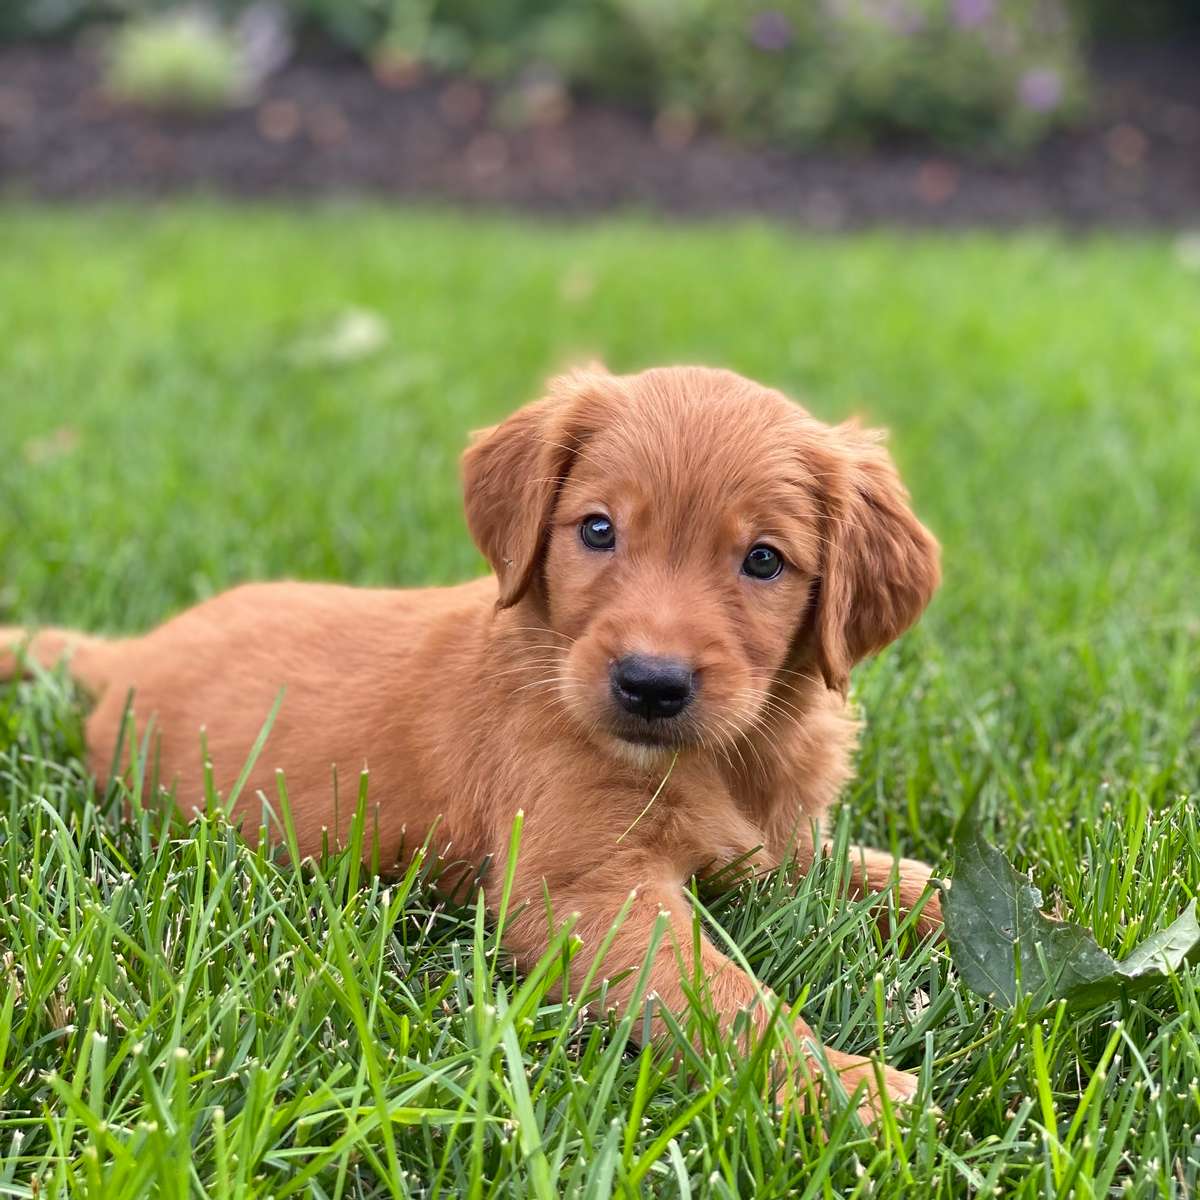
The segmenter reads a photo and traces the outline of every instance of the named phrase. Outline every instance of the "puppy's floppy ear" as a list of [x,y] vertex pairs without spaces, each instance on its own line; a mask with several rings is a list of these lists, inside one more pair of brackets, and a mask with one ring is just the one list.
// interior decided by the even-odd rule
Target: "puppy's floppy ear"
[[467,524],[473,539],[497,575],[500,587],[498,607],[509,608],[523,597],[535,577],[558,492],[595,424],[601,389],[609,377],[590,371],[578,371],[551,380],[546,398],[523,407],[499,425],[478,432],[462,457],[462,474]]
[[849,423],[828,430],[829,474],[825,482],[825,556],[815,617],[816,663],[828,687],[846,694],[851,666],[893,641],[918,620],[940,581],[939,544],[912,512],[906,491],[891,460],[880,444],[882,434]]

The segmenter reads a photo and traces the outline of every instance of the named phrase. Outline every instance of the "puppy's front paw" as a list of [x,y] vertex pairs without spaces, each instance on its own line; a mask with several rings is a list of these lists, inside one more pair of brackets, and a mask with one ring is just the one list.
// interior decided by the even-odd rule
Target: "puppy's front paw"
[[934,881],[931,868],[925,863],[911,859],[900,859],[895,863],[898,877],[897,897],[901,913],[919,911],[915,923],[918,934],[923,938],[931,935],[942,936],[943,920],[940,899],[940,891]]
[[851,1097],[865,1083],[865,1089],[860,1093],[858,1114],[865,1124],[874,1124],[884,1112],[884,1092],[893,1106],[910,1104],[919,1090],[919,1080],[915,1075],[856,1056],[839,1056],[847,1062],[843,1067],[830,1064],[836,1071],[842,1086]]
[[916,920],[916,928],[921,937],[933,936],[939,939],[944,938],[944,922],[941,904],[941,890],[934,886],[931,894],[925,899]]
[[874,1124],[884,1111],[884,1095],[893,1107],[910,1103],[919,1091],[919,1080],[915,1075],[898,1070],[865,1057],[847,1054],[825,1047],[820,1055],[807,1056],[797,1072],[796,1083],[799,1088],[819,1095],[825,1070],[822,1059],[830,1072],[836,1074],[841,1087],[852,1098],[857,1092],[858,1114],[865,1124]]

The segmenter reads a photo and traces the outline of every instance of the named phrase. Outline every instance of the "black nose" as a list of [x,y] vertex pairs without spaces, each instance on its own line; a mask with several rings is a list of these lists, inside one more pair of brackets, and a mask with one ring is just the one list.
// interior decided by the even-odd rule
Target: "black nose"
[[674,659],[637,654],[624,657],[613,664],[610,674],[612,689],[618,703],[629,712],[650,720],[673,717],[685,708],[692,698],[695,688],[694,672],[684,663]]

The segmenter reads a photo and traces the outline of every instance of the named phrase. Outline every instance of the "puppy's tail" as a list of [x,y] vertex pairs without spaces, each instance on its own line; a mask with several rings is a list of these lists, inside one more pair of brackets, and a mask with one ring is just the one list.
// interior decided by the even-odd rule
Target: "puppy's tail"
[[101,693],[108,682],[111,651],[115,644],[103,638],[75,631],[53,628],[46,628],[34,631],[13,627],[0,627],[0,681],[29,674],[29,664],[35,664],[49,671],[64,662],[71,676],[93,695]]

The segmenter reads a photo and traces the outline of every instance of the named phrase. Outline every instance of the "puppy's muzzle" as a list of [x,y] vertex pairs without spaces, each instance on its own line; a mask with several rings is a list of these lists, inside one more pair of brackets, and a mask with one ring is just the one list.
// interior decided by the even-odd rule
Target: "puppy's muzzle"
[[695,694],[695,673],[686,663],[670,658],[637,654],[626,656],[616,661],[610,669],[611,688],[616,701],[625,711],[648,720],[656,720],[674,717],[685,709]]

